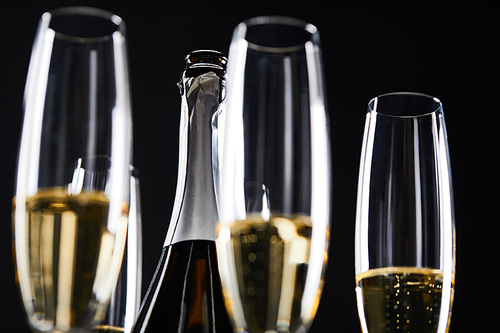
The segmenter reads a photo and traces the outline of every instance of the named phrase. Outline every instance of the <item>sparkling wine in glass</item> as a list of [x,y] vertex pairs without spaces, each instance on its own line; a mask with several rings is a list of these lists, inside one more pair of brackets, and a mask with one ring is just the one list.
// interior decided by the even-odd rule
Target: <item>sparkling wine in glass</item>
[[318,31],[313,25],[288,17],[258,17],[242,23],[235,29],[228,58],[227,113],[220,113],[218,120],[219,127],[220,187],[217,191],[220,217],[217,245],[218,262],[226,305],[235,332],[306,332],[314,317],[320,300],[329,241],[330,195],[330,151],[328,125],[323,91],[322,68]]
[[444,333],[448,330],[454,291],[455,253],[454,216],[451,174],[446,130],[441,102],[436,98],[418,93],[392,93],[377,97],[370,101],[366,119],[359,175],[355,240],[356,291],[359,316],[364,333],[391,332]]
[[14,255],[17,281],[28,322],[33,331],[56,332],[85,332],[101,318],[117,280],[123,254],[127,230],[132,130],[124,22],[116,15],[99,9],[84,7],[67,7],[45,13],[41,17],[32,52],[26,83],[24,99],[24,117],[18,162],[15,195],[13,203]]

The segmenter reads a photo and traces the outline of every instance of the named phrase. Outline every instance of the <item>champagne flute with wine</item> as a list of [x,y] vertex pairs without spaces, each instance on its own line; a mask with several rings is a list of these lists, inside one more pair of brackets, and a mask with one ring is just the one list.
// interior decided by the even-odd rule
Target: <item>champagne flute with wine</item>
[[24,119],[19,153],[15,194],[13,202],[14,255],[17,281],[29,325],[36,332],[85,332],[100,321],[105,312],[120,269],[126,239],[129,204],[129,182],[131,158],[132,125],[124,22],[118,16],[100,9],[85,7],[67,7],[47,12],[41,17],[32,52],[26,83],[24,99]]
[[132,325],[136,319],[142,297],[142,220],[140,194],[140,189],[139,172],[135,167],[131,166],[130,187],[130,196],[127,234],[123,258],[118,278],[117,283],[112,293],[106,313],[96,326],[92,327],[92,333],[118,333],[116,332],[130,333]]
[[451,174],[446,130],[441,102],[437,98],[417,93],[392,93],[379,96],[370,101],[366,120],[359,175],[355,240],[356,291],[358,310],[362,328],[364,333],[399,332],[443,333],[448,331],[454,288],[455,260],[455,246],[454,217]]
[[314,318],[320,299],[326,262],[328,257],[330,209],[330,145],[323,87],[322,64],[318,31],[314,25],[293,18],[269,16],[253,18],[238,25],[234,32],[228,58],[227,113],[218,115],[220,151],[219,149],[220,187],[217,192],[220,216],[217,244],[218,262],[226,305],[235,332],[305,332]]

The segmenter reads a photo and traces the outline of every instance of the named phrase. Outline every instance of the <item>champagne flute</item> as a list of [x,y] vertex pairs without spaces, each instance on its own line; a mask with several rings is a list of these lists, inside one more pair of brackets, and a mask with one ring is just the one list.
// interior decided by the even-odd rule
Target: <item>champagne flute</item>
[[218,121],[219,128],[220,186],[217,192],[220,218],[217,246],[218,261],[226,305],[235,332],[305,332],[314,318],[321,295],[329,241],[330,196],[330,153],[328,125],[323,92],[322,69],[318,31],[313,25],[293,18],[272,16],[254,18],[240,24],[235,29],[228,58],[227,113],[221,112]]
[[445,124],[441,102],[436,98],[418,93],[393,93],[377,97],[370,101],[366,120],[359,174],[355,242],[356,291],[359,316],[363,332],[404,332],[443,333],[448,331],[454,287],[455,247],[454,238],[454,216],[451,175]]
[[132,130],[124,22],[117,16],[103,10],[86,7],[67,7],[44,13],[41,17],[32,52],[26,83],[24,99],[24,119],[19,153],[15,196],[13,203],[14,256],[18,286],[29,324],[33,331],[64,332],[87,331],[105,309],[118,276],[126,236],[129,194],[129,167],[131,160],[131,142]]
[[130,199],[127,234],[123,259],[117,283],[111,295],[108,308],[103,320],[99,320],[99,324],[91,329],[93,333],[97,333],[130,332],[139,310],[141,299],[142,267],[142,220],[140,198],[140,188],[138,172],[137,168],[131,167],[130,188]]

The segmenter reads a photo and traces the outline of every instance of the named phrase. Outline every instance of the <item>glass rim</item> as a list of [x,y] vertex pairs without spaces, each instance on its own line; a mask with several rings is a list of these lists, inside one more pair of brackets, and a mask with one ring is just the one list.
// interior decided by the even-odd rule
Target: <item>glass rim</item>
[[[40,26],[53,31],[58,38],[80,43],[95,42],[111,39],[113,35],[117,32],[124,35],[125,27],[125,23],[121,17],[109,11],[99,8],[87,6],[65,6],[50,10],[42,14],[40,21]],[[73,16],[88,19],[101,19],[103,23],[107,25],[105,28],[100,29],[96,29],[96,32],[88,35],[73,33],[61,27],[54,26],[54,19],[68,18]],[[78,28],[78,24],[73,21],[72,28]],[[85,29],[85,33],[89,33],[89,29]]]
[[[370,100],[368,104],[368,113],[375,113],[379,115],[396,118],[418,118],[428,116],[433,114],[442,113],[442,104],[440,100],[436,97],[427,94],[416,92],[406,92],[394,92],[382,94],[375,97]],[[380,111],[378,107],[378,102],[383,99],[385,100],[389,98],[395,98],[397,97],[401,97],[426,100],[429,102],[429,106],[434,105],[433,107],[426,108],[426,110],[421,112],[420,111],[414,112],[404,113],[396,113],[384,111]]]
[[[259,51],[274,53],[281,53],[297,51],[304,48],[307,42],[319,43],[319,32],[316,26],[313,24],[300,19],[288,16],[272,15],[267,15],[265,16],[258,16],[245,20],[238,24],[234,30],[233,39],[244,39],[248,44],[249,48]],[[267,25],[268,26],[272,25],[286,27],[290,29],[297,29],[297,33],[300,31],[305,34],[301,41],[293,43],[288,43],[291,45],[283,45],[277,46],[269,45],[249,40],[247,35],[249,30],[255,27],[263,27]]]

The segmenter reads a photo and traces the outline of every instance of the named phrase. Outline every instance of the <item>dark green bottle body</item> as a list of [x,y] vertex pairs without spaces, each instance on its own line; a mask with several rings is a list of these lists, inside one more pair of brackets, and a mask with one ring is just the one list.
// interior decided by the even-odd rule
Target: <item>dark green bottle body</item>
[[231,333],[232,329],[225,309],[217,263],[215,243],[209,240],[191,240],[177,243],[163,248],[159,264],[143,303],[132,332],[137,333],[141,332],[156,333]]

